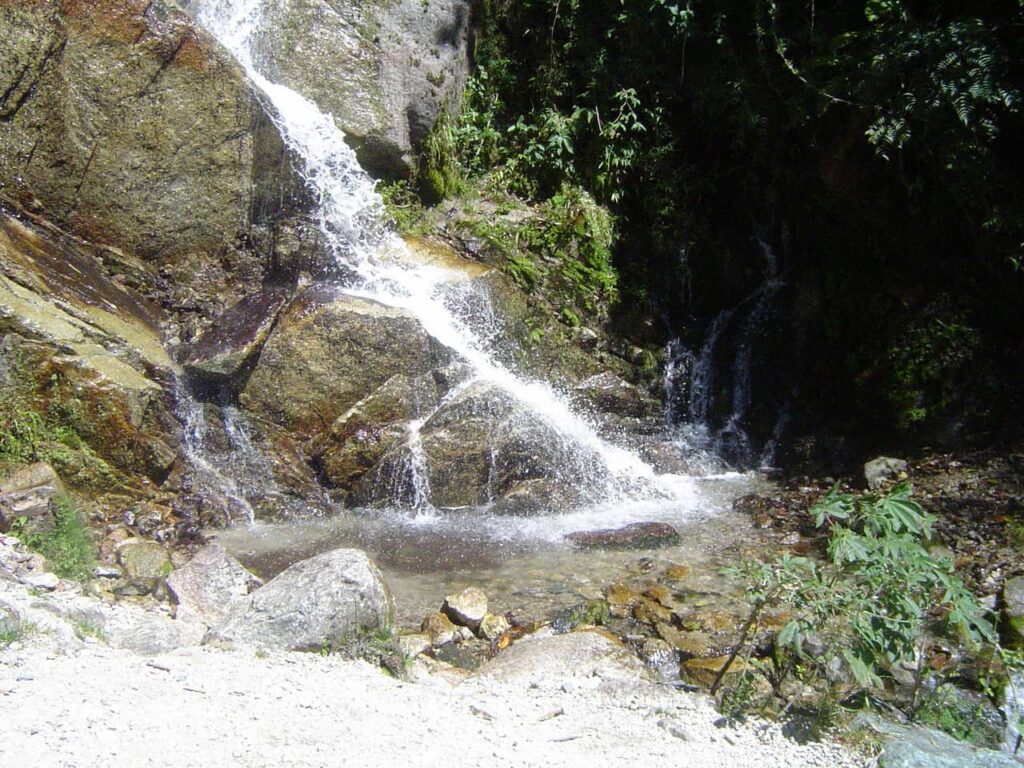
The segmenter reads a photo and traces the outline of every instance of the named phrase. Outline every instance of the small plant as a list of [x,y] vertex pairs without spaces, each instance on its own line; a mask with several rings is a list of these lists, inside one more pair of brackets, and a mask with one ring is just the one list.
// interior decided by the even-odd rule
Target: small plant
[[[769,663],[761,665],[775,695],[789,707],[811,689],[824,690],[826,696],[880,690],[891,673],[914,662],[925,622],[932,618],[941,621],[950,632],[969,645],[996,642],[995,629],[984,615],[984,609],[965,587],[948,560],[932,558],[926,547],[932,531],[933,518],[911,499],[909,484],[901,484],[885,496],[844,494],[836,487],[812,509],[818,527],[829,529],[826,563],[786,554],[768,563],[752,563],[726,570],[729,574],[747,579],[747,596],[753,607],[730,665],[756,631],[761,610],[773,606],[792,613],[792,617],[774,637],[774,650]],[[712,689],[716,691],[730,664],[726,665]]]
[[12,618],[0,618],[0,650],[5,649],[15,643],[23,640],[34,628],[32,624]]
[[53,504],[54,524],[51,529],[44,531],[28,530],[24,519],[17,520],[13,532],[27,547],[43,555],[49,568],[61,578],[84,580],[90,576],[95,567],[95,545],[73,499],[66,495],[54,496]]
[[345,658],[364,661],[380,667],[394,676],[400,678],[406,675],[405,659],[393,628],[389,625],[374,630],[362,627],[352,633],[324,642],[319,650],[321,656],[339,655]]
[[73,622],[74,633],[79,640],[93,639],[102,642],[106,639],[102,628],[87,620],[81,620]]

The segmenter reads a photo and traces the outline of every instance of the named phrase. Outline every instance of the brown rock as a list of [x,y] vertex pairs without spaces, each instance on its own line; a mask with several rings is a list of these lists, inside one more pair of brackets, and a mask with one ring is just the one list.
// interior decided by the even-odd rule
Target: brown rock
[[478,636],[484,639],[492,641],[498,640],[509,631],[510,626],[508,621],[503,616],[487,613],[481,621],[477,631]]
[[687,578],[690,574],[691,570],[690,566],[675,564],[667,567],[665,571],[665,578],[671,581],[681,581]]
[[441,646],[452,642],[456,636],[456,627],[446,615],[440,612],[429,615],[425,618],[421,624],[421,632],[429,638],[431,645],[436,646]]
[[488,604],[486,594],[481,590],[475,587],[470,587],[456,594],[446,596],[440,611],[445,615],[455,624],[466,627],[475,631],[487,614]]
[[[691,658],[681,663],[680,670],[680,677],[686,683],[704,688],[710,688],[720,671],[728,660],[727,655],[713,658]],[[753,670],[753,666],[738,658],[733,661],[725,675],[725,680],[730,680],[744,671]]]

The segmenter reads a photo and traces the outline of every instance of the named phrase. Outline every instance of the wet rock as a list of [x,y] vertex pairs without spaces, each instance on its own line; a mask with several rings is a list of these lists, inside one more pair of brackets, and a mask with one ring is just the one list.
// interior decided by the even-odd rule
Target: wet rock
[[[576,489],[587,487],[583,477],[588,468],[584,459],[568,450],[559,436],[505,391],[489,383],[478,381],[467,386],[448,400],[421,427],[421,443],[433,504],[444,507],[479,506],[493,503],[492,512],[498,514],[529,514],[546,509],[557,509],[572,502]],[[560,482],[553,482],[557,472]]]
[[177,606],[175,615],[177,619],[187,618],[211,626],[223,621],[236,603],[242,600],[263,583],[218,544],[211,544],[200,549],[187,564],[171,573],[165,582],[171,599]]
[[184,349],[185,370],[196,380],[214,385],[229,386],[237,392],[244,384],[244,376],[248,374],[271,331],[280,311],[291,295],[291,289],[280,287],[264,289],[239,301],[229,309],[196,341]]
[[302,437],[307,438],[327,431],[336,419],[398,374],[415,376],[426,372],[446,362],[450,353],[432,340],[409,313],[366,299],[352,297],[331,286],[316,285],[303,292],[279,318],[240,397],[240,401],[247,410]]
[[257,5],[263,21],[254,42],[256,63],[269,78],[302,92],[324,111],[332,114],[357,152],[361,164],[373,174],[392,177],[409,175],[417,151],[443,110],[458,109],[469,70],[469,48],[473,27],[473,4],[467,0],[410,0],[339,3],[328,0],[308,0],[284,2],[265,0]]
[[676,650],[667,642],[658,638],[647,638],[639,649],[639,656],[646,666],[653,671],[656,677],[661,680],[670,681],[678,678],[678,656]]
[[209,639],[284,650],[317,650],[323,646],[363,632],[381,630],[393,626],[393,605],[391,596],[377,566],[361,550],[337,549],[294,564],[233,607],[226,618],[209,632]]
[[0,186],[24,204],[41,203],[57,223],[87,240],[107,243],[147,258],[166,260],[185,254],[203,254],[204,261],[215,261],[224,244],[247,234],[254,219],[276,205],[295,184],[282,141],[240,68],[227,53],[185,15],[163,0],[95,0],[75,3],[43,1],[0,4],[0,110]]
[[1004,586],[1002,596],[1003,610],[1007,632],[1007,641],[1012,647],[1024,648],[1024,576],[1019,576],[1007,580]]
[[608,413],[624,417],[645,418],[657,415],[661,410],[661,404],[634,385],[629,383],[608,371],[585,379],[573,389],[575,403],[586,405],[595,412]]
[[47,464],[39,462],[16,471],[12,475],[0,482],[0,532],[7,532],[15,521],[24,518],[26,531],[43,531],[51,529],[54,523],[51,505],[55,496],[65,492],[63,483],[52,467]]
[[477,629],[478,636],[485,640],[496,641],[509,631],[510,625],[507,619],[502,615],[488,613],[482,619]]
[[425,618],[421,624],[421,630],[428,638],[432,646],[438,647],[452,642],[456,639],[457,627],[445,614],[439,612],[430,615]]
[[441,391],[436,378],[433,373],[414,378],[399,374],[390,378],[380,387],[354,405],[334,422],[329,433],[316,447],[313,457],[321,475],[331,486],[348,490],[356,494],[353,499],[356,503],[373,503],[376,490],[372,481],[357,489],[358,482],[369,472],[379,466],[389,452],[400,450],[409,438],[407,423],[423,416],[438,403]]
[[167,410],[161,382],[168,378],[173,365],[160,340],[159,312],[104,275],[95,250],[52,228],[0,212],[0,385],[7,394],[6,403],[50,417],[52,413],[74,414],[61,425],[72,430],[90,450],[69,445],[52,450],[54,467],[69,486],[111,486],[111,471],[104,461],[123,471],[162,481],[175,459],[176,425]]
[[649,549],[659,547],[677,545],[680,541],[680,535],[676,529],[665,523],[648,522],[646,523],[635,523],[616,529],[604,529],[593,531],[581,531],[568,534],[565,538],[577,547],[583,549]]
[[908,465],[906,461],[899,459],[887,457],[878,457],[864,464],[864,476],[869,490],[880,490],[886,482],[898,478],[906,472]]
[[156,579],[164,577],[170,573],[172,566],[168,551],[159,543],[148,541],[130,540],[122,544],[117,551],[117,558],[127,577],[131,579]]
[[718,655],[722,650],[720,646],[716,645],[709,633],[698,631],[683,631],[665,622],[661,622],[656,625],[656,630],[659,636],[682,654],[683,659],[695,658],[705,658]]
[[686,565],[674,564],[665,568],[665,578],[670,581],[677,582],[682,581],[689,577],[691,571],[691,567]]
[[476,630],[487,614],[488,603],[486,595],[483,591],[475,587],[469,587],[458,593],[446,596],[440,611],[449,618],[454,624],[467,627],[472,630]]

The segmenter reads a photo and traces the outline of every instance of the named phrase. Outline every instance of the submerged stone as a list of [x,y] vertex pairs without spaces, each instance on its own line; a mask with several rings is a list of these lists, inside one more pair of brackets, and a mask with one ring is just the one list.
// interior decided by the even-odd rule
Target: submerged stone
[[680,542],[681,538],[677,530],[667,523],[648,522],[631,524],[618,528],[576,532],[566,535],[565,539],[580,549],[645,549],[672,546]]

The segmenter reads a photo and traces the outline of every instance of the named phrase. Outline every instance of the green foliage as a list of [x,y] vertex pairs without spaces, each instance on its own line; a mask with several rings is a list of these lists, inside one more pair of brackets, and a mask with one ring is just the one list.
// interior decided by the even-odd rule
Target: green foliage
[[47,443],[71,441],[77,442],[74,433],[66,427],[51,424],[36,411],[14,404],[0,409],[3,419],[0,429],[0,460],[15,463],[25,463],[41,460]]
[[940,413],[950,405],[960,393],[960,382],[966,369],[971,363],[979,345],[978,331],[968,324],[962,314],[947,311],[940,304],[934,305],[889,346],[887,354],[892,373],[888,391],[889,402],[897,409],[897,424],[904,430],[915,424],[923,422],[933,413]]
[[524,290],[531,292],[543,287],[545,295],[560,306],[559,312],[569,325],[580,324],[582,315],[605,314],[618,298],[618,274],[612,263],[612,250],[615,239],[615,223],[609,212],[583,190],[566,185],[547,201],[526,211],[527,215],[514,217],[470,215],[468,226],[471,233],[489,243],[500,254],[500,266]]
[[425,210],[421,200],[409,180],[399,180],[393,182],[383,183],[378,186],[378,191],[381,195],[388,218],[393,222],[399,234],[406,235],[415,235],[420,234],[425,222]]
[[93,639],[101,642],[105,641],[105,635],[102,628],[86,620],[73,621],[73,627],[75,635],[79,640]]
[[991,705],[986,706],[986,700],[978,696],[970,696],[953,685],[940,684],[924,698],[914,712],[915,721],[942,731],[959,740],[966,741],[979,746],[998,749],[1003,739],[1002,722],[989,717]]
[[57,495],[53,502],[54,526],[45,532],[26,529],[24,519],[17,521],[12,531],[26,546],[44,556],[51,571],[62,578],[84,580],[91,576],[96,564],[96,547],[73,499],[66,495]]
[[454,122],[446,110],[442,111],[435,124],[427,136],[421,149],[418,168],[416,174],[420,198],[428,205],[434,205],[460,192],[463,188],[463,184],[456,146],[457,137]]
[[8,618],[0,618],[0,650],[4,649],[16,642],[20,642],[31,632],[34,627],[30,624],[16,619]]
[[780,697],[789,680],[802,678],[831,686],[844,677],[840,669],[850,674],[855,689],[869,690],[881,688],[890,671],[915,660],[919,639],[928,619],[935,618],[960,640],[972,646],[996,641],[995,631],[980,604],[965,587],[948,560],[932,558],[927,549],[934,519],[911,498],[909,485],[901,483],[885,496],[843,494],[836,487],[812,509],[817,525],[829,531],[826,563],[786,554],[770,562],[745,564],[727,571],[747,581],[747,594],[756,614],[768,606],[781,607],[794,615],[774,637],[775,654],[765,674]]
[[[81,403],[74,398],[64,399],[54,396],[46,407],[38,407],[26,393],[15,389],[0,393],[0,465],[16,465],[40,461],[51,464],[64,480],[74,486],[103,490],[121,485],[124,479],[81,438],[80,431],[82,422]],[[30,381],[27,372],[16,372],[15,380],[19,382]],[[50,383],[50,389],[55,391],[60,379],[54,376]]]

